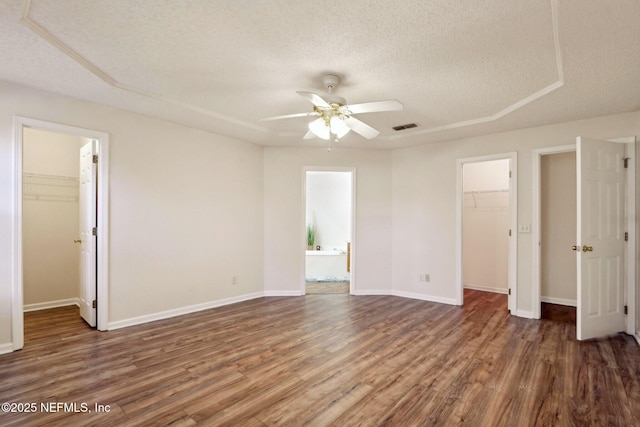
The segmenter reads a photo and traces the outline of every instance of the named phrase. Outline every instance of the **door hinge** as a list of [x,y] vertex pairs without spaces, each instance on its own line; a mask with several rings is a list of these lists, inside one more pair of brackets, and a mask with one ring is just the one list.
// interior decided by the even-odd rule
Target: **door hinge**
[[624,159],[623,157],[624,167],[626,169],[627,169],[629,165],[629,161],[630,159],[629,157],[625,157]]
[[630,233],[626,232],[624,234],[624,240],[627,241],[629,240],[629,234]]
[[98,155],[93,155],[92,160],[94,164],[97,164],[98,162]]
[[512,171],[509,171],[509,178],[513,177],[512,176]]
[[92,303],[92,308],[97,308],[97,300],[93,300]]
[[95,227],[93,227],[92,231],[92,235],[95,236],[97,236],[97,228]]
[[508,288],[508,295],[511,295],[511,288]]
[[628,307],[626,304],[624,307],[624,314],[627,315],[628,313]]
[[510,228],[508,234],[510,237],[512,234],[512,232]]

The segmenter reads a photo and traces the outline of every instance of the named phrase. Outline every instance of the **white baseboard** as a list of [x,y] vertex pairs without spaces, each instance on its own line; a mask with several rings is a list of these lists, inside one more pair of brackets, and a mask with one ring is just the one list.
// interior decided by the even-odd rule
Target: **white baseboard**
[[13,352],[14,350],[13,343],[3,343],[5,344],[0,344],[0,354],[4,354]]
[[412,293],[408,292],[394,290],[391,295],[398,296],[406,298],[415,299],[433,302],[451,305],[457,305],[455,298],[447,298],[429,295]]
[[108,330],[112,330],[141,324],[173,317],[227,305],[249,300],[264,297],[264,292],[257,292],[255,293],[247,294],[220,300],[217,300],[185,307],[165,311],[118,321],[110,322],[108,326]]
[[640,345],[640,334],[639,336],[636,332],[636,334],[634,334],[634,336],[638,344]]
[[48,309],[73,305],[80,307],[79,298],[71,298],[67,299],[45,302],[40,303],[28,304],[24,305],[23,310],[24,312],[28,312]]
[[551,297],[541,296],[540,299],[541,302],[555,304],[567,306],[577,307],[577,301],[575,300]]
[[464,287],[466,289],[488,292],[503,294],[508,294],[508,289],[506,288],[501,288],[491,287],[480,285],[469,284],[465,284]]

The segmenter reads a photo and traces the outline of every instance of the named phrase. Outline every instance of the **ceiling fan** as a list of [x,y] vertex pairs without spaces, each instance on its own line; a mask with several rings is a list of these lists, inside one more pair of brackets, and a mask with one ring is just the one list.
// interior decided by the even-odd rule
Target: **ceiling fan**
[[314,105],[313,112],[292,114],[261,119],[265,121],[302,117],[319,117],[308,124],[309,131],[304,135],[303,140],[318,137],[329,141],[333,134],[335,143],[351,130],[368,139],[372,139],[379,135],[379,131],[353,116],[357,114],[376,112],[399,111],[403,109],[403,104],[396,100],[378,101],[347,105],[345,98],[333,95],[332,91],[340,82],[339,76],[331,74],[322,76],[322,83],[327,89],[328,95],[321,96],[315,93],[303,91],[296,92]]

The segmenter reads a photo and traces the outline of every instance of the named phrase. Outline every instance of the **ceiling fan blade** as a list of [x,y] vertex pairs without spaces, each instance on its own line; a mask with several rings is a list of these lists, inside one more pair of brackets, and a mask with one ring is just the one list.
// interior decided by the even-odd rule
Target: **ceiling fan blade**
[[270,121],[284,119],[300,117],[305,117],[316,116],[319,114],[315,112],[309,112],[307,113],[299,113],[286,115],[263,118],[259,120],[262,121]]
[[316,135],[310,130],[304,135],[303,139],[311,139],[316,138]]
[[348,117],[344,119],[345,124],[353,131],[368,139],[372,139],[379,135],[379,131],[370,126],[363,122],[353,117]]
[[318,107],[327,108],[331,108],[330,104],[323,99],[323,98],[316,94],[311,92],[299,91],[296,92],[299,94],[309,101],[314,105]]
[[393,111],[398,111],[403,110],[403,104],[396,100],[387,100],[383,101],[378,101],[356,104],[348,105],[344,107],[353,114],[376,112]]

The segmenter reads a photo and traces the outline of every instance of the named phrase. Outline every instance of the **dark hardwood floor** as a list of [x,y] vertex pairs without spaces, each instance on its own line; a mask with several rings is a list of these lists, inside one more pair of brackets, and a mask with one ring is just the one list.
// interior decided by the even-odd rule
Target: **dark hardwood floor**
[[[312,295],[304,297],[263,298],[134,327],[107,332],[92,331],[79,319],[77,308],[63,308],[25,314],[26,341],[24,350],[0,356],[0,402],[15,403],[9,409],[26,409],[17,404],[37,404],[33,413],[0,413],[1,426],[82,425],[117,426],[201,425],[248,426],[282,425],[387,426],[457,425],[478,426],[640,426],[640,349],[633,338],[623,334],[588,342],[575,341],[575,314],[558,307],[545,307],[545,319],[537,321],[508,316],[505,295],[466,291],[464,308],[389,296]],[[96,412],[96,404],[103,405],[109,412]]]

